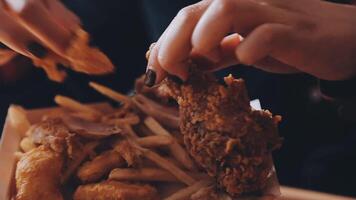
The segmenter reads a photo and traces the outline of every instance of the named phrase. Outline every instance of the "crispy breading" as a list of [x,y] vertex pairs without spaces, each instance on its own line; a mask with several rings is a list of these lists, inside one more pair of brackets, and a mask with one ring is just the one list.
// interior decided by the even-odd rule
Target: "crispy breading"
[[120,182],[114,181],[103,181],[105,182],[98,183],[79,186],[76,191],[73,198],[75,200],[155,200],[159,199],[157,196],[157,190],[151,186],[147,185],[128,184]]
[[267,178],[272,166],[269,162],[269,155],[271,151],[280,146],[281,140],[278,135],[277,127],[279,116],[273,117],[271,113],[267,111],[260,111],[251,109],[244,81],[240,79],[235,79],[231,76],[225,78],[226,87],[218,83],[213,75],[196,71],[192,73],[188,81],[182,84],[176,82],[171,79],[167,79],[164,83],[168,86],[170,95],[176,99],[180,108],[181,125],[180,126],[186,146],[191,155],[197,162],[202,167],[212,176],[216,178],[218,186],[226,191],[233,196],[238,196],[242,194],[262,190],[265,186]]
[[16,173],[16,184],[17,194],[15,200],[63,200],[62,196],[60,192],[60,180],[61,172],[63,165],[63,156],[53,150],[47,146],[42,145],[24,154],[21,158],[17,164]]
[[26,134],[30,137],[34,144],[41,145],[45,145],[50,147],[55,151],[59,153],[66,152],[66,156],[68,156],[68,158],[72,158],[76,157],[76,154],[81,154],[82,146],[83,145],[80,137],[69,130],[68,126],[64,123],[62,119],[58,118],[48,118],[34,125],[33,124]]
[[32,125],[26,134],[30,137],[35,144],[49,145],[53,150],[58,152],[62,152],[65,150],[66,146],[66,139],[70,134],[68,127],[64,124],[62,120],[58,118],[49,118],[47,119],[42,121],[36,124]]

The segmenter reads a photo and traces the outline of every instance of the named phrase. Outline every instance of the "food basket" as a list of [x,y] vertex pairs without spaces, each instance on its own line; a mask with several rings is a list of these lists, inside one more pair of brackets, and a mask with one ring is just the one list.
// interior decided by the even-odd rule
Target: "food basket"
[[[10,106],[8,115],[4,124],[0,147],[0,200],[9,200],[13,195],[15,191],[15,182],[14,178],[15,168],[17,160],[15,153],[19,150],[19,144],[24,135],[23,131],[17,127],[16,121],[13,117],[11,113],[12,106]],[[26,114],[30,124],[33,124],[40,121],[42,117],[45,113],[54,112],[63,109],[59,107],[54,107],[52,108],[46,108],[40,109],[26,110]],[[263,190],[263,194],[268,195],[279,196],[280,193],[279,186],[275,170],[271,174],[269,179],[268,186],[264,192]],[[158,191],[162,193],[170,193],[180,187],[182,187],[182,185],[173,186],[162,184],[162,186],[158,186]],[[108,104],[104,103],[98,103],[94,104],[90,104],[89,106],[102,111],[108,110],[112,107]],[[251,106],[255,109],[262,109],[258,100],[253,100],[255,101],[251,101]],[[271,162],[273,162],[272,157],[271,158]],[[243,199],[249,199],[248,197]]]

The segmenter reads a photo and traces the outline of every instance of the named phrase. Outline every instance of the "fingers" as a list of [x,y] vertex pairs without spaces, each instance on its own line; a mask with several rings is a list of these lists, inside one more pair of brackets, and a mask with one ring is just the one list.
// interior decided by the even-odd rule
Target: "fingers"
[[0,48],[0,67],[5,64],[12,60],[17,54],[15,54],[17,53],[13,51],[8,49],[7,50],[1,49],[1,46]]
[[55,2],[58,0],[45,1],[47,0],[30,0],[24,1],[23,0],[24,4],[20,6],[14,3],[15,1],[10,0],[6,0],[9,8],[13,11],[14,15],[18,20],[20,24],[28,30],[46,46],[52,50],[59,55],[63,56],[66,49],[71,39],[73,31],[71,28],[78,26],[79,20],[70,13],[70,11],[67,11],[65,7],[60,5],[60,2]]
[[291,45],[293,34],[293,29],[289,26],[278,24],[263,24],[250,33],[244,40],[236,49],[236,55],[239,61],[247,65],[252,65],[266,57],[275,51],[286,48],[282,48],[287,45]]
[[59,22],[58,24],[70,30],[74,30],[78,29],[78,28],[81,23],[79,18],[72,12],[63,5],[60,1],[56,0],[44,0],[46,6],[51,14],[51,15],[55,20],[55,21]]
[[267,6],[257,1],[237,0],[232,1],[230,0],[214,0],[201,18],[194,31],[192,37],[193,51],[206,57],[211,60],[218,60],[221,55],[219,47],[221,42],[225,36],[232,32],[236,32],[240,34],[245,35],[258,26],[265,23],[275,23],[284,22],[282,21],[288,17],[282,17],[286,15],[282,10],[269,6]]
[[186,80],[187,78],[188,59],[191,51],[191,36],[196,25],[199,19],[210,3],[210,1],[203,1],[198,3],[184,8],[180,11],[166,31],[165,36],[162,40],[158,56],[158,60],[163,68],[170,74],[178,75],[182,80]]
[[[286,67],[285,71],[295,71],[276,59],[272,60],[266,59],[283,43],[278,40],[279,36],[286,42],[290,42],[284,34],[291,32],[284,24],[292,24],[296,22],[295,15],[283,9],[284,3],[279,6],[272,6],[278,2],[271,0],[271,5],[269,0],[260,0],[256,1],[244,0],[216,0],[212,1],[204,1],[194,5],[184,8],[171,23],[159,40],[149,59],[148,68],[155,72],[156,83],[160,82],[164,77],[166,73],[175,75],[183,80],[187,80],[188,70],[188,59],[193,59],[199,63],[209,71],[214,71],[241,62],[245,64],[265,64],[270,67],[265,69],[270,71],[280,69],[272,66]],[[241,38],[239,35],[247,36],[246,40],[240,44]],[[229,35],[232,33],[239,33],[234,35]]]
[[[148,58],[147,70],[146,73],[144,82],[146,86],[151,87],[156,84],[159,83],[166,77],[167,73],[161,66],[158,60],[158,53],[160,49],[160,40],[158,40],[158,41],[152,48],[152,45],[151,44],[150,50],[150,54]],[[163,34],[161,37],[162,37],[165,35]]]
[[285,51],[289,48],[286,46],[296,46],[295,44],[297,41],[293,33],[295,31],[290,27],[285,25],[277,24],[263,24],[250,33],[244,40],[236,49],[236,56],[239,61],[240,62],[247,65],[254,65],[259,68],[266,71],[278,73],[293,73],[299,71],[294,68],[286,64],[271,57],[281,55],[281,51]]
[[[233,34],[224,38],[220,45],[220,47],[223,56],[221,60],[217,63],[206,63],[206,62],[201,65],[202,66],[201,70],[211,71],[212,72],[220,70],[230,66],[236,65],[242,63],[237,58],[236,54],[236,50],[241,43],[242,37],[237,34]],[[258,60],[254,63],[254,67],[259,68],[263,70],[268,72],[279,73],[296,73],[300,71],[293,67],[271,57],[268,54],[264,59]]]
[[[155,73],[155,83],[159,83],[164,79],[167,74],[177,75],[180,79],[185,80],[187,77],[188,65],[188,61],[189,55],[191,51],[191,35],[197,22],[204,11],[208,6],[211,0],[206,0],[182,9],[179,13],[174,19],[162,35],[155,46],[151,51],[148,63],[148,70],[149,74]],[[149,80],[148,78],[145,79]]]
[[1,21],[0,26],[0,42],[2,43],[9,48],[19,53],[28,57],[38,56],[40,55],[36,52],[32,52],[30,51],[34,49],[29,49],[28,46],[32,44],[38,43],[37,39],[32,36],[26,29],[17,24],[15,20],[1,9],[0,10],[0,17]]
[[212,3],[201,18],[194,31],[192,37],[193,53],[201,55],[214,62],[216,62],[220,59],[221,53],[220,55],[219,48],[220,44],[224,37],[228,35],[233,29],[233,24],[234,16],[232,15],[235,5],[234,1],[225,1],[217,0]]
[[295,41],[291,35],[292,29],[285,25],[273,24],[265,24],[257,28],[242,41],[242,37],[237,34],[233,34],[228,36],[223,39],[218,49],[222,52],[222,57],[219,62],[211,65],[206,65],[201,69],[211,71],[215,71],[234,65],[241,63],[248,65],[252,65],[265,71],[276,73],[295,73],[299,71],[293,67],[271,57],[271,54],[279,54],[275,50],[286,49],[284,46],[286,41],[288,45],[292,45]]

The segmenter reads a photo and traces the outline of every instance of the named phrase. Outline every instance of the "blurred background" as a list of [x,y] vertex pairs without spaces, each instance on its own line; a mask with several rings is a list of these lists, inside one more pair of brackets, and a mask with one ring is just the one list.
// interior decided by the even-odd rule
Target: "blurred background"
[[[283,116],[283,121],[280,126],[280,134],[285,139],[283,147],[274,156],[280,184],[340,194],[356,196],[356,174],[354,170],[356,166],[354,161],[356,157],[356,133],[355,122],[349,121],[340,110],[338,105],[322,98],[318,88],[318,81],[314,78],[305,74],[283,75],[270,74],[247,66],[234,66],[217,74],[221,76],[231,73],[246,80],[251,99],[259,98],[263,107]],[[34,108],[54,106],[53,97],[57,94],[67,95],[83,102],[94,102],[108,100],[88,87],[88,81],[96,81],[124,93],[129,92],[133,87],[134,80],[145,72],[146,64],[145,53],[151,43],[156,41],[179,10],[184,7],[196,2],[187,0],[115,0],[109,1],[91,0],[62,1],[80,17],[85,28],[92,35],[92,44],[101,48],[112,60],[116,67],[116,72],[110,76],[93,77],[68,71],[69,77],[62,85],[48,80],[45,74],[41,69],[33,67],[30,61],[19,55],[6,65],[0,67],[0,121],[3,125],[9,104],[18,104],[28,108]],[[350,3],[350,1],[338,1],[333,2],[344,3]]]

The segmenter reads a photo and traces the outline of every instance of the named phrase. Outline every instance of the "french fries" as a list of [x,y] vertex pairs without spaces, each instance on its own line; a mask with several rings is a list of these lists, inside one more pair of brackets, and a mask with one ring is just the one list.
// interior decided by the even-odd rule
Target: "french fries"
[[190,196],[202,188],[206,187],[212,184],[212,181],[206,180],[203,180],[196,182],[192,185],[183,189],[180,190],[170,196],[164,199],[167,200],[181,200],[189,198]]
[[57,95],[56,95],[54,99],[57,104],[62,107],[70,110],[78,112],[77,115],[78,116],[86,116],[83,118],[95,120],[99,119],[102,114],[98,111],[77,101],[65,96]]
[[138,138],[138,134],[136,133],[130,125],[125,125],[124,124],[123,129],[127,135],[128,137],[136,139]]
[[173,109],[169,107],[163,106],[151,100],[143,95],[139,94],[136,94],[132,99],[132,100],[136,107],[140,109],[141,111],[147,115],[152,117],[159,121],[161,123],[171,128],[179,128],[179,114],[177,110],[173,110]]
[[140,121],[139,117],[137,116],[129,116],[129,117],[114,119],[110,119],[105,122],[106,123],[111,125],[115,125],[122,126],[126,124],[131,125],[135,125],[139,123]]
[[150,136],[138,138],[137,137],[136,141],[140,146],[148,148],[164,146],[167,146],[173,144],[174,141],[173,141],[172,137],[170,137],[162,135],[157,135],[155,136]]
[[[148,167],[145,167],[137,169],[127,168],[118,168],[114,169],[110,172],[109,179],[120,181],[139,181],[160,182],[181,182],[171,173],[163,169]],[[188,174],[192,177],[199,179],[205,178],[208,176],[205,174],[201,173],[185,172]]]
[[91,113],[71,113],[72,116],[85,120],[90,121],[98,121],[98,117],[99,119],[98,115],[94,115]]
[[109,88],[94,82],[90,82],[89,85],[97,91],[105,96],[109,97],[111,99],[120,103],[126,104],[127,105],[131,104],[131,99],[128,97],[113,90]]
[[169,172],[168,171],[156,168],[144,168],[136,169],[122,168],[119,168],[112,170],[109,176],[109,179],[113,180],[122,181],[149,181],[168,182],[179,182],[179,180]]
[[185,149],[181,146],[175,138],[173,138],[171,134],[159,124],[156,120],[151,117],[147,117],[144,121],[145,125],[154,133],[157,135],[165,135],[163,136],[171,137],[173,141],[174,141],[172,145],[169,146],[170,150],[175,158],[183,164],[187,169],[191,170],[195,170],[195,168],[194,164],[192,160],[189,156]]
[[[91,82],[90,86],[107,97],[124,104],[122,107],[105,112],[96,109],[81,103],[68,97],[57,95],[54,100],[59,106],[66,109],[57,111],[53,113],[46,113],[43,118],[60,118],[72,136],[79,139],[80,148],[76,149],[76,143],[69,145],[65,142],[64,152],[60,153],[67,155],[71,152],[70,156],[65,158],[66,162],[60,175],[60,182],[64,188],[73,176],[79,177],[80,184],[78,188],[93,186],[94,187],[111,186],[111,182],[120,183],[133,182],[137,183],[137,188],[144,187],[144,184],[155,182],[154,186],[158,186],[158,193],[161,193],[159,184],[165,184],[182,187],[183,184],[188,186],[167,197],[167,193],[162,196],[168,200],[189,199],[191,195],[201,189],[212,184],[206,173],[198,171],[194,162],[177,138],[179,118],[173,109],[164,115],[165,111],[152,112],[152,108],[164,108],[141,94],[131,98],[119,93],[99,84]],[[25,112],[19,107],[12,107],[12,114],[11,119],[15,125],[20,127],[24,134],[30,128],[30,124],[26,117]],[[20,147],[23,153],[38,148],[29,137],[25,137],[21,140]],[[17,153],[18,158],[27,154]],[[121,199],[126,200],[131,198],[124,197]],[[73,147],[77,150],[73,154]],[[148,104],[151,108],[146,109]],[[175,131],[175,135],[170,133]]]
[[151,117],[147,117],[144,121],[144,124],[149,128],[157,135],[162,135],[171,136],[171,134],[159,124],[156,120]]
[[189,176],[188,174],[178,167],[168,160],[165,159],[161,156],[153,151],[149,150],[150,149],[143,148],[131,141],[131,144],[136,148],[141,151],[146,158],[154,162],[159,166],[164,169],[170,172],[179,180],[188,185],[190,185],[194,184],[195,181],[193,177]]

